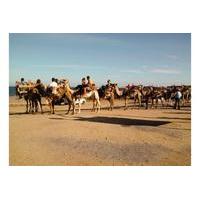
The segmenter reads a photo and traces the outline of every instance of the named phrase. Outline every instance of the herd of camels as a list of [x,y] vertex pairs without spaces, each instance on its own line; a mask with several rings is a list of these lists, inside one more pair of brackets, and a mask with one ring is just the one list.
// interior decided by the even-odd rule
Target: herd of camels
[[93,106],[92,110],[98,112],[101,108],[101,99],[106,99],[109,103],[109,107],[108,109],[112,110],[114,106],[114,102],[116,98],[124,99],[124,109],[128,108],[128,99],[132,99],[134,103],[138,103],[139,107],[145,106],[146,109],[148,109],[149,105],[157,107],[159,101],[163,106],[172,104],[175,94],[177,90],[181,91],[182,95],[182,104],[190,102],[191,96],[191,85],[172,86],[162,87],[147,86],[137,85],[120,89],[117,84],[110,84],[109,87],[106,85],[99,88],[94,88],[90,90],[83,94],[83,89],[81,85],[80,85],[75,88],[70,88],[69,81],[65,80],[60,80],[60,84],[58,86],[56,90],[56,94],[53,94],[51,88],[43,85],[42,83],[34,83],[22,85],[16,85],[16,92],[19,97],[25,99],[26,103],[26,113],[31,113],[38,112],[39,106],[42,114],[43,113],[42,102],[42,98],[46,99],[50,108],[50,113],[55,114],[55,105],[58,100],[64,99],[68,106],[67,114],[72,110],[72,114],[75,114],[76,109],[76,105],[78,105],[78,114],[81,110],[81,104],[87,100],[85,99],[89,99],[93,101]]

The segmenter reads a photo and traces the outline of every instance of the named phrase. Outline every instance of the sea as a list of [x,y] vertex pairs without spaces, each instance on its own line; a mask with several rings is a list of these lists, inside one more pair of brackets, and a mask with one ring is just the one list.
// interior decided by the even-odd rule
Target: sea
[[16,94],[15,90],[15,86],[9,86],[9,96],[15,96]]

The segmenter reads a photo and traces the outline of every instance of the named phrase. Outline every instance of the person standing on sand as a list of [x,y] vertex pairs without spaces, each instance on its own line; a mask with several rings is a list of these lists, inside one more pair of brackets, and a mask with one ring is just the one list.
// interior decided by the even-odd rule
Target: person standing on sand
[[174,99],[175,97],[175,102],[174,109],[177,109],[177,106],[179,111],[180,109],[180,100],[182,96],[181,91],[180,93],[180,89],[177,89],[176,94],[175,92],[175,96]]

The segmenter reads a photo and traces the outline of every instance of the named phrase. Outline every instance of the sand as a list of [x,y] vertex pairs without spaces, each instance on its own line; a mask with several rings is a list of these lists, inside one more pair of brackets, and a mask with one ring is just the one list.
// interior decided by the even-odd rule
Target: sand
[[10,150],[9,161],[11,166],[68,166],[66,165],[75,166],[127,166],[143,165],[147,166],[178,165],[191,165],[191,111],[190,106],[184,107],[180,110],[175,110],[171,108],[162,108],[145,110],[144,108],[130,107],[126,110],[123,109],[124,104],[124,100],[117,100],[113,111],[109,111],[105,109],[108,105],[108,101],[101,101],[103,108],[100,113],[91,112],[92,103],[88,102],[82,106],[83,110],[80,114],[70,115],[64,115],[68,106],[56,106],[56,115],[49,114],[49,108],[44,106],[45,114],[25,114],[25,105],[23,100],[19,100],[15,97],[10,97],[10,142],[9,146]]

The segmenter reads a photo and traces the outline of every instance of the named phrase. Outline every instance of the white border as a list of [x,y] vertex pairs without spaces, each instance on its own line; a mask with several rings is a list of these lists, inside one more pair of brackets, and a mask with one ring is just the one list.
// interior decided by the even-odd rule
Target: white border
[[[198,29],[198,23],[199,14],[197,1],[185,1],[171,0],[165,1],[153,0],[127,1],[129,0],[119,1],[114,0],[106,1],[82,0],[68,1],[64,0],[52,1],[42,0],[29,1],[21,0],[15,1],[8,0],[0,3],[0,45],[0,68],[1,72],[0,115],[0,187],[1,191],[0,195],[1,199],[67,199],[134,199],[199,199],[200,195],[198,189],[198,185],[196,181],[200,178],[199,173],[200,162],[199,161],[199,134],[198,130],[199,114],[199,65],[199,46],[200,42],[199,39],[200,33]],[[8,32],[192,32],[192,114],[192,167],[8,167],[8,98],[5,97],[8,93]]]

